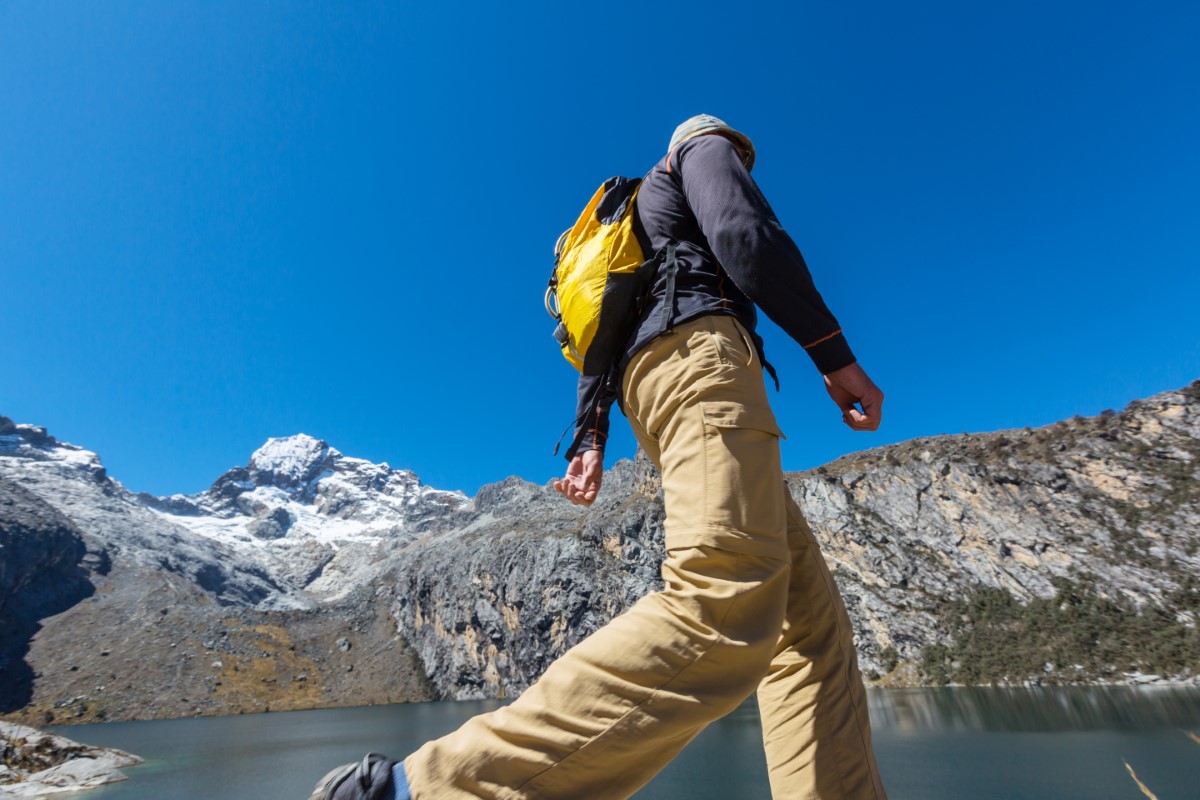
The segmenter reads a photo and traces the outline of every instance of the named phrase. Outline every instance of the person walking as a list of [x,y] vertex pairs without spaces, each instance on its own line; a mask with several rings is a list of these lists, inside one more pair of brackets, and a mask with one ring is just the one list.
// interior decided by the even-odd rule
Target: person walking
[[317,786],[311,800],[604,800],[629,797],[654,776],[699,732],[756,692],[773,800],[886,800],[873,752],[866,699],[845,607],[812,533],[784,482],[778,441],[783,438],[767,399],[762,341],[756,332],[757,305],[809,354],[848,427],[873,432],[881,422],[883,394],[858,364],[836,319],[818,293],[803,257],[750,176],[756,154],[751,139],[715,117],[699,114],[676,128],[665,155],[642,182],[636,202],[635,229],[646,253],[674,246],[675,274],[660,269],[620,362],[619,398],[604,378],[580,377],[578,398],[582,436],[556,489],[574,504],[591,505],[601,488],[610,405],[618,399],[638,442],[661,473],[666,515],[662,590],[648,595],[552,663],[541,678],[512,704],[479,716],[399,761],[375,754],[329,773]]

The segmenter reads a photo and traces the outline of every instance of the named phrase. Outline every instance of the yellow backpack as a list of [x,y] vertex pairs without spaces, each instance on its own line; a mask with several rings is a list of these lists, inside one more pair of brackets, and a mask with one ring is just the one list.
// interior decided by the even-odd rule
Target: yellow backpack
[[554,335],[566,359],[584,375],[604,375],[610,372],[620,356],[660,260],[658,254],[647,259],[634,232],[634,205],[642,180],[613,176],[599,187],[573,226],[560,236],[555,247],[555,264],[545,296],[546,310],[558,323]]

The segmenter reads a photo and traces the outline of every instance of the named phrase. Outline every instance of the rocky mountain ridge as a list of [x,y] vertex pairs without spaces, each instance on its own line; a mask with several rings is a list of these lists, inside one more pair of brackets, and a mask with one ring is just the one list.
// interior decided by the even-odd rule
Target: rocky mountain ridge
[[[59,513],[78,535],[85,554],[69,570],[86,585],[85,599],[51,610],[30,623],[8,662],[0,684],[13,689],[0,708],[32,723],[143,718],[428,699],[433,696],[422,671],[369,581],[388,535],[405,536],[401,525],[370,533],[366,523],[320,517],[313,528],[295,523],[282,543],[247,532],[258,519],[294,505],[287,464],[261,459],[245,467],[265,484],[238,487],[227,473],[208,491],[189,498],[149,498],[131,493],[109,476],[94,453],[56,440],[42,429],[0,418],[0,491],[16,492]],[[29,503],[4,508],[0,529],[35,551],[47,546],[47,532],[13,524],[31,513]],[[282,494],[243,503],[251,512],[239,512],[236,500],[262,489]],[[312,466],[337,467],[341,454],[322,448],[323,460]],[[304,590],[315,572],[329,583],[324,592]],[[339,526],[349,542],[327,533],[321,522]],[[26,590],[0,598],[0,604],[24,601]],[[411,513],[419,516],[424,492],[417,489]],[[339,469],[321,469],[332,483],[341,482]],[[363,580],[339,582],[342,570]],[[5,562],[18,551],[6,548],[0,555]],[[380,464],[384,484],[390,470]]]
[[209,489],[197,495],[158,498],[142,494],[137,499],[168,522],[214,542],[226,544],[263,565],[280,591],[280,602],[312,607],[298,591],[326,602],[343,596],[362,581],[362,573],[368,566],[360,556],[378,546],[402,547],[470,503],[462,493],[438,490],[423,485],[412,472],[345,456],[324,442],[300,433],[293,437],[270,439],[252,455],[247,466],[227,470]]
[[[511,696],[525,689],[555,657],[659,584],[663,513],[659,477],[644,458],[612,466],[599,501],[589,510],[568,505],[549,488],[514,478],[482,488],[475,499],[423,486],[413,473],[344,456],[328,444],[304,435],[272,440],[199,495],[158,498],[130,493],[108,475],[95,454],[57,441],[42,429],[0,419],[0,612],[32,601],[29,552],[57,550],[84,591],[63,609],[45,605],[10,655],[9,666],[29,679],[3,709],[33,721],[166,716],[422,699]],[[1077,418],[1040,429],[926,438],[854,454],[812,471],[788,475],[788,486],[813,526],[849,607],[865,673],[886,683],[1068,681],[1196,680],[1200,650],[1196,632],[1200,496],[1200,382],[1093,418]],[[1150,648],[1110,641],[1096,630],[1126,630],[1161,642]],[[1028,616],[1034,612],[1060,628],[1051,636]],[[41,514],[43,529],[22,522]]]

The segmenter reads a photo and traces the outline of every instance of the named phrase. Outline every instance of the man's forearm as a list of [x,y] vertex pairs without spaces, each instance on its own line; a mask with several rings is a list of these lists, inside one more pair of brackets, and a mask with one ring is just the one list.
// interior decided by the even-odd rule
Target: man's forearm
[[605,377],[581,375],[578,382],[576,414],[574,432],[579,441],[578,447],[568,449],[566,457],[569,462],[576,454],[592,450],[603,452],[607,442],[609,427],[609,412],[612,399],[604,396]]

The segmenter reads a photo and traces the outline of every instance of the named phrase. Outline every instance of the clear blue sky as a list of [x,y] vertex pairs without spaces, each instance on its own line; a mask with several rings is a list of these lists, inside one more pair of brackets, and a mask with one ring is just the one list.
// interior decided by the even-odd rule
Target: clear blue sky
[[[469,491],[514,473],[541,483],[561,470],[549,450],[573,414],[574,372],[556,351],[541,301],[554,241],[606,176],[639,175],[661,156],[674,125],[697,112],[719,115],[755,139],[756,179],[800,248],[863,364],[886,392],[884,427],[875,435],[845,430],[807,357],[774,326],[763,327],[784,387],[775,399],[790,470],[815,466],[847,452],[924,435],[1028,426],[1099,411],[1200,378],[1200,3],[573,3],[42,2],[0,3],[0,413],[101,453],[109,472],[134,491],[198,492],[270,437],[307,432],[350,454],[415,470],[430,485]],[[632,436],[618,418],[613,452],[632,454]]]

